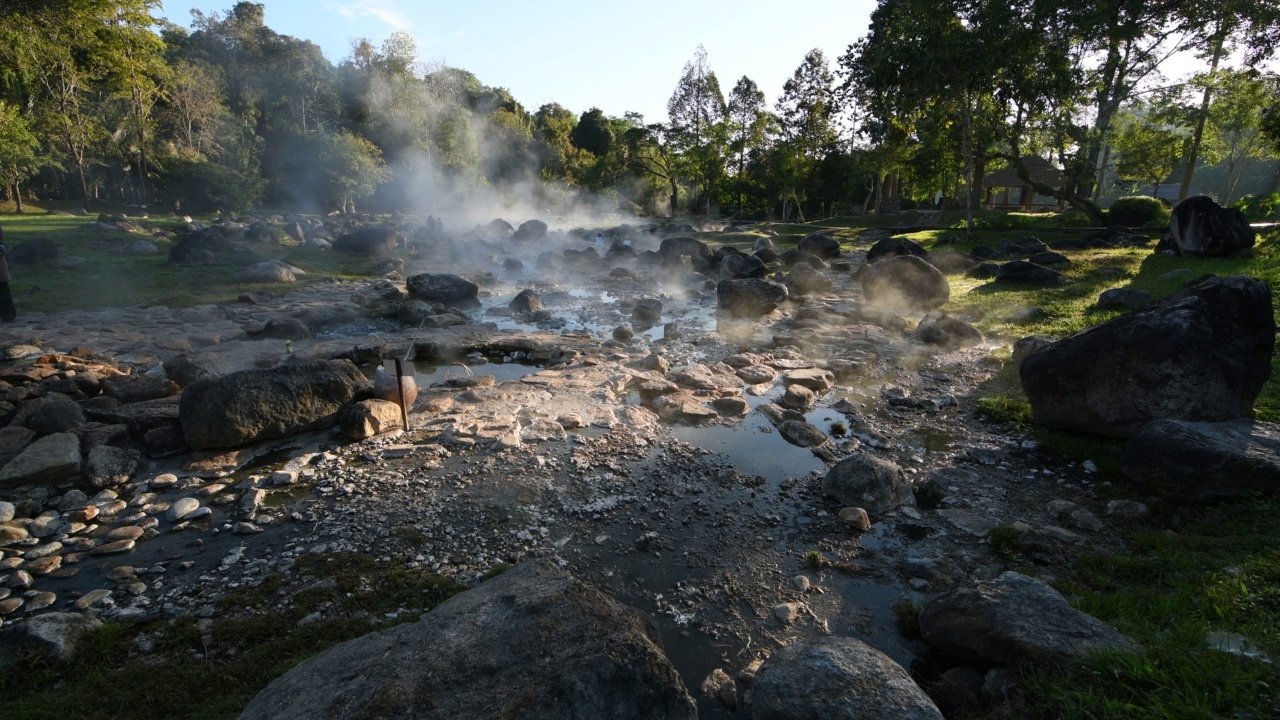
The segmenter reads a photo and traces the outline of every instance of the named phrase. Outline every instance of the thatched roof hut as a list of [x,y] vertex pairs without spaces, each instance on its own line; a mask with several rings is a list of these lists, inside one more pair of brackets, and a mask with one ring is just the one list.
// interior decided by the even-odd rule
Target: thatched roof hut
[[[1037,194],[1019,178],[1015,168],[1011,165],[986,176],[982,182],[986,198],[985,205],[986,209],[1036,209],[1063,208],[1063,202],[1051,196]],[[1061,189],[1066,183],[1063,173],[1048,161],[1036,155],[1028,155],[1021,158],[1022,163],[1032,180],[1048,185],[1056,189]]]

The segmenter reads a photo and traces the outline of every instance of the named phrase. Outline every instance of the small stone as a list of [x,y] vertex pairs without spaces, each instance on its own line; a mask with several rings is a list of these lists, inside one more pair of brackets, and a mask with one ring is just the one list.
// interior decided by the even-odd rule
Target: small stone
[[1108,502],[1105,508],[1105,514],[1108,516],[1125,517],[1138,517],[1146,515],[1150,510],[1144,503],[1128,500],[1113,500]]
[[281,470],[272,473],[269,479],[270,485],[277,486],[290,485],[296,482],[298,477],[297,472]]
[[34,593],[28,601],[25,609],[29,613],[37,612],[53,606],[56,602],[57,596],[52,592],[43,591]]
[[94,505],[90,505],[74,511],[69,514],[67,519],[72,522],[81,523],[87,523],[98,517],[100,510],[98,506]]
[[99,588],[89,592],[75,601],[74,607],[79,610],[85,610],[98,605],[102,604],[112,596],[113,591]]
[[801,605],[800,603],[790,602],[792,603],[784,603],[779,605],[774,608],[775,617],[784,625],[791,625],[799,618]]
[[154,489],[163,489],[172,487],[177,484],[179,478],[175,475],[170,473],[165,473],[157,476],[149,482],[150,487]]
[[24,565],[25,569],[35,575],[48,575],[53,573],[61,568],[64,557],[57,555],[28,562]]
[[63,543],[55,541],[38,546],[24,553],[23,558],[29,561],[47,557],[58,553],[63,547]]
[[15,516],[16,509],[13,503],[6,501],[0,501],[0,523],[10,522]]
[[847,524],[851,525],[864,532],[869,531],[871,527],[871,522],[868,514],[865,509],[858,507],[844,507],[839,512],[839,516],[841,520]]
[[0,600],[0,615],[8,615],[18,610],[25,602],[24,598],[11,597],[4,600]]
[[135,548],[136,541],[131,539],[122,539],[99,546],[90,551],[90,555],[96,556],[129,552]]
[[22,589],[31,587],[34,581],[30,573],[24,570],[18,570],[8,577],[8,585],[13,588]]
[[254,534],[263,532],[263,528],[256,525],[254,523],[241,521],[236,523],[233,530],[233,533],[238,534]]
[[811,584],[809,578],[804,575],[798,575],[793,577],[791,583],[795,589],[801,592],[807,592],[810,588]]
[[194,498],[187,497],[176,500],[170,507],[167,513],[167,519],[176,522],[187,518],[200,508],[200,502]]
[[144,528],[137,526],[124,526],[113,529],[103,539],[108,543],[115,542],[121,540],[136,540],[144,534]]
[[106,575],[108,579],[119,582],[131,578],[135,577],[137,571],[133,566],[117,566],[108,571]]

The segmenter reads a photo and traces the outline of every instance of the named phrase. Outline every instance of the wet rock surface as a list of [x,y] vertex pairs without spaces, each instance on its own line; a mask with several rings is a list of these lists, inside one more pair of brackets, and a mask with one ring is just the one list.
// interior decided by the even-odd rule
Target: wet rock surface
[[[24,604],[3,619],[7,627],[55,611],[149,625],[170,618],[224,618],[258,611],[229,601],[235,591],[274,587],[280,606],[302,606],[316,580],[298,569],[299,559],[359,554],[380,568],[430,571],[477,588],[493,568],[545,559],[653,618],[667,655],[688,688],[699,688],[716,668],[735,678],[781,647],[820,636],[857,637],[907,668],[927,651],[894,631],[892,605],[902,596],[918,602],[967,576],[994,579],[1008,562],[991,552],[986,535],[993,527],[1022,525],[1040,530],[1035,552],[1049,561],[1062,549],[1111,548],[1110,514],[1097,530],[1063,529],[1050,501],[1067,500],[1104,518],[1090,470],[1041,452],[1033,440],[982,420],[972,411],[980,388],[999,368],[987,358],[999,340],[968,346],[925,346],[914,332],[921,315],[868,307],[850,267],[862,264],[860,249],[810,266],[833,283],[801,298],[780,299],[767,315],[742,318],[718,311],[717,268],[690,274],[690,260],[706,259],[693,244],[674,267],[662,267],[657,237],[636,236],[633,274],[613,276],[601,258],[538,264],[559,231],[543,239],[481,248],[491,273],[463,325],[419,328],[393,318],[408,290],[399,282],[319,282],[264,301],[179,309],[141,308],[24,316],[0,332],[10,357],[2,378],[14,414],[52,383],[75,386],[86,422],[74,428],[80,469],[62,478],[0,485],[0,553],[0,585]],[[367,377],[382,359],[413,353],[419,391],[408,426],[352,441],[333,427],[195,452],[185,445],[180,405],[202,382],[241,371],[349,360]],[[930,502],[859,514],[821,488],[829,469],[857,452],[896,464],[909,490],[931,486]],[[165,375],[183,388],[181,395],[126,402],[101,391],[103,377]],[[136,468],[93,472],[101,488],[85,474],[89,455],[99,445],[138,452]],[[313,332],[308,339],[263,338],[262,327],[277,317],[295,317]],[[470,272],[449,264],[458,247],[416,257],[405,270]],[[18,456],[36,437],[27,427],[0,429],[0,451]],[[724,682],[696,698],[700,717],[726,716]],[[518,315],[508,304],[525,288],[539,294],[542,310]],[[662,302],[659,320],[641,325],[635,312],[647,298]],[[347,616],[350,610],[306,605],[315,621]],[[813,394],[797,408],[779,403],[793,387]],[[634,330],[628,345],[610,338],[621,324]]]

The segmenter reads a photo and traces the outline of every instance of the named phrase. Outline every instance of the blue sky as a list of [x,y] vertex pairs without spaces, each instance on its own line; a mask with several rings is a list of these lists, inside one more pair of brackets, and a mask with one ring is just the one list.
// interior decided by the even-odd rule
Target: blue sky
[[[822,48],[833,68],[847,46],[866,34],[874,0],[649,0],[633,3],[585,2],[578,0],[522,1],[468,0],[258,0],[266,5],[265,23],[276,32],[314,41],[335,64],[348,55],[352,39],[366,37],[378,44],[397,29],[415,37],[420,58],[470,70],[485,84],[505,87],[531,111],[552,100],[579,114],[595,105],[614,117],[635,110],[652,122],[666,120],[666,102],[697,46],[702,44],[726,94],[744,73],[760,86],[772,106],[785,82],[811,48]],[[225,12],[236,0],[211,4],[206,0],[168,0],[161,14],[181,26],[190,26],[190,9]]]

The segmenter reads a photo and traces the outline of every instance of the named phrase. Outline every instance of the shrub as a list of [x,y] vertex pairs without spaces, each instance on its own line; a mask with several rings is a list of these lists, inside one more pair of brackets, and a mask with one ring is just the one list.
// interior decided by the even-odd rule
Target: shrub
[[1161,226],[1169,221],[1170,214],[1169,210],[1162,201],[1154,197],[1140,196],[1128,196],[1120,198],[1113,203],[1108,212],[1109,225],[1133,228],[1156,224]]
[[1280,220],[1280,194],[1273,193],[1265,195],[1261,194],[1252,195],[1245,195],[1230,206],[1241,211],[1250,221]]
[[242,171],[207,161],[175,162],[173,168],[157,182],[160,197],[182,213],[222,211],[233,212],[245,210],[255,205],[261,197],[266,183],[253,171]]

